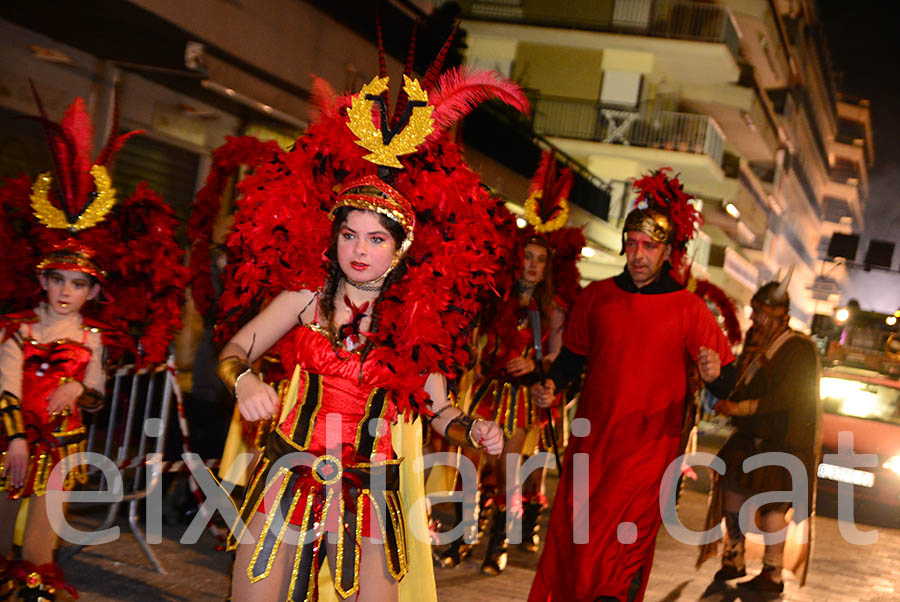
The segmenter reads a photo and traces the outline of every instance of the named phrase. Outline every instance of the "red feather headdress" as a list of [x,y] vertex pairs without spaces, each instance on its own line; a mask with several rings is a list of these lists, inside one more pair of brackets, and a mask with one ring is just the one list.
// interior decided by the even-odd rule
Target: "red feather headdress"
[[[384,77],[374,78],[366,94],[335,98],[326,84],[318,79],[314,85],[318,118],[290,151],[266,148],[266,160],[247,159],[255,169],[237,185],[240,193],[233,228],[227,240],[228,261],[224,291],[219,300],[218,338],[225,339],[236,331],[249,308],[257,308],[283,290],[320,289],[326,281],[328,263],[323,257],[331,233],[330,212],[336,201],[335,189],[345,190],[351,183],[385,175],[385,170],[364,157],[382,152],[381,145],[418,136],[414,148],[392,154],[400,167],[391,172],[390,196],[402,196],[402,211],[412,210],[412,243],[406,254],[406,273],[383,292],[375,316],[379,327],[369,338],[376,345],[362,368],[395,374],[391,385],[397,405],[406,412],[425,399],[420,387],[422,375],[438,371],[451,376],[468,361],[467,335],[496,279],[507,269],[505,252],[510,243],[497,228],[499,205],[464,161],[457,146],[445,134],[453,120],[446,115],[462,116],[486,97],[504,98],[523,111],[528,102],[516,86],[498,77],[458,70],[440,77],[430,68],[420,86],[408,78],[394,118],[387,120],[386,100],[379,90]],[[297,358],[291,335],[284,337],[277,348],[288,372]],[[206,186],[220,179],[215,165]],[[429,111],[434,120],[428,125],[420,113]],[[373,114],[380,117],[380,124],[370,121]],[[411,123],[419,132],[407,131]],[[368,138],[359,131],[373,131]]]
[[532,242],[544,245],[551,251],[552,257],[551,267],[556,300],[566,309],[570,308],[580,289],[580,276],[577,265],[586,242],[582,227],[566,227],[569,214],[568,199],[575,177],[570,167],[560,168],[553,150],[544,150],[538,168],[532,178],[529,190],[529,196],[525,203],[525,217],[528,225],[521,230],[523,245]]
[[85,317],[104,324],[109,331],[128,336],[106,337],[116,343],[110,350],[112,359],[129,349],[140,364],[164,361],[174,332],[181,327],[180,315],[187,270],[182,264],[183,251],[175,243],[176,218],[168,205],[142,181],[132,196],[118,202],[108,172],[117,151],[137,131],[118,135],[118,101],[115,105],[112,134],[95,161],[91,160],[93,127],[82,98],[75,98],[59,124],[49,120],[38,97],[39,118],[46,130],[53,160],[53,171],[42,174],[32,183],[26,175],[6,180],[0,188],[0,210],[3,214],[0,235],[6,261],[0,263],[0,306],[5,311],[32,308],[42,297],[34,269],[69,269],[92,274],[101,281],[106,302],[89,304],[82,310]]

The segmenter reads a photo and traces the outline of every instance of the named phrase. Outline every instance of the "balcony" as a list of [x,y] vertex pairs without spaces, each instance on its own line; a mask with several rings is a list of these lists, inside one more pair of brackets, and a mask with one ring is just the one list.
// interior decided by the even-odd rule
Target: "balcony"
[[725,143],[720,129],[714,120],[708,116],[650,109],[628,110],[605,106],[594,102],[575,99],[541,96],[531,97],[534,119],[533,128],[542,135],[588,140],[611,144],[652,148],[708,155],[721,168]]
[[740,53],[740,41],[728,11],[722,6],[674,0],[597,0],[593,2],[580,2],[576,0],[475,0],[464,16],[470,19],[551,27],[558,27],[603,32],[631,34],[725,44],[736,60]]

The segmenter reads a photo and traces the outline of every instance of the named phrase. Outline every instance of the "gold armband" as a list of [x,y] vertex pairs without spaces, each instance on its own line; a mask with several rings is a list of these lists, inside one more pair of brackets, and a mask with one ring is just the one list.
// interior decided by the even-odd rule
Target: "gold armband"
[[220,361],[217,366],[217,374],[224,384],[233,395],[235,395],[235,389],[238,379],[247,372],[253,370],[247,360],[236,356],[230,356]]
[[2,425],[3,433],[9,438],[20,437],[25,435],[25,427],[19,398],[5,390],[0,397],[0,425]]
[[477,442],[473,440],[471,431],[475,421],[471,417],[461,413],[460,415],[452,419],[446,426],[444,434],[445,438],[453,444],[471,447],[477,449],[480,447]]

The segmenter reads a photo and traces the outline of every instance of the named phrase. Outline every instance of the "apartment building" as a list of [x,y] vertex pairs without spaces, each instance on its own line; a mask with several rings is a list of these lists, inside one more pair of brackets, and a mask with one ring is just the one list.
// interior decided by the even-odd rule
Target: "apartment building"
[[[695,272],[722,286],[739,305],[746,305],[755,288],[783,267],[795,265],[790,291],[797,323],[808,326],[815,313],[830,313],[848,276],[843,268],[822,262],[832,232],[859,232],[862,228],[863,204],[868,193],[867,170],[874,158],[868,103],[839,95],[812,0],[727,0],[700,2],[677,0],[474,0],[461,3],[467,35],[466,63],[501,70],[523,84],[533,100],[533,129],[611,185],[612,195],[604,225],[589,224],[588,238],[616,229],[632,201],[627,181],[651,169],[670,166],[701,205],[706,224],[692,251]],[[619,270],[622,262],[611,251],[589,259],[588,277],[607,276]],[[593,240],[599,248],[615,249],[608,241]]]

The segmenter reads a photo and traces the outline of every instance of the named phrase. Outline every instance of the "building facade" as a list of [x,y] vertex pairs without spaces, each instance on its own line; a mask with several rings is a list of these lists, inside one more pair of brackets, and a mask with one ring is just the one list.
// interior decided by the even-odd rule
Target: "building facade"
[[[695,272],[722,286],[739,305],[746,305],[755,288],[789,265],[796,267],[790,289],[796,320],[808,327],[815,313],[830,313],[848,276],[843,267],[822,262],[832,232],[859,232],[868,189],[866,173],[874,158],[868,103],[839,95],[812,0],[723,0],[715,2],[668,0],[476,0],[463,3],[468,64],[499,69],[520,82],[533,98],[533,128],[613,187],[606,224],[617,227],[629,206],[628,180],[665,165],[672,168],[701,206],[706,224],[692,250]],[[622,264],[608,254],[593,275],[610,275]]]

